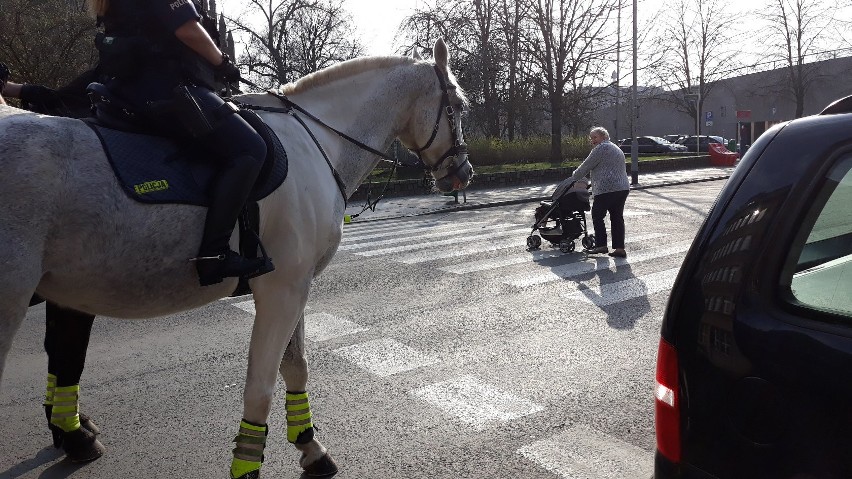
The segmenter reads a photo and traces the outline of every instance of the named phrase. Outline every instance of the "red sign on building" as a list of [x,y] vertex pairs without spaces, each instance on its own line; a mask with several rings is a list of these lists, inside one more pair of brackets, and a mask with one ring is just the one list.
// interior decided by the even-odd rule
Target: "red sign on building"
[[736,118],[739,120],[747,120],[751,118],[751,110],[737,110],[736,113]]

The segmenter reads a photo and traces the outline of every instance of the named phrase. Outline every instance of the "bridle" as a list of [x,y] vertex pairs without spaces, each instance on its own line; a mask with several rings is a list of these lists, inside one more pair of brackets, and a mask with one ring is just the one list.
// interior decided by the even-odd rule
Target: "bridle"
[[[455,173],[466,164],[469,165],[467,145],[462,141],[459,129],[459,123],[456,119],[455,110],[450,103],[449,96],[449,90],[457,87],[448,84],[437,65],[433,67],[438,77],[442,96],[435,123],[430,138],[423,147],[409,150],[417,155],[417,162],[404,165],[423,169],[431,173],[437,181]],[[311,130],[300,117],[292,111],[296,110],[346,140],[362,149],[380,157],[397,165],[402,163],[399,159],[369,146],[329,125],[291,100],[286,95],[269,89],[267,93],[276,97],[284,104],[284,108],[266,107],[247,104],[238,104],[242,108],[255,110],[290,114],[303,126],[313,140],[325,159],[337,183],[345,203],[347,199],[345,185],[319,142]],[[445,113],[450,127],[452,144],[448,149],[439,159],[435,166],[431,167],[423,161],[422,153],[431,147],[440,129],[441,118]],[[241,80],[250,86],[257,87],[250,82]]]
[[[449,101],[449,90],[457,88],[453,85],[448,85],[437,65],[433,66],[437,75],[442,93],[441,103],[430,138],[423,147],[409,150],[417,155],[419,163],[425,169],[430,170],[436,180],[439,180],[453,174],[466,164],[469,165],[467,145],[462,141],[455,115],[455,110]],[[452,142],[452,146],[441,156],[434,167],[429,168],[422,159],[421,153],[431,147],[439,131],[441,118],[445,112],[449,124]],[[449,158],[449,163],[445,164]]]

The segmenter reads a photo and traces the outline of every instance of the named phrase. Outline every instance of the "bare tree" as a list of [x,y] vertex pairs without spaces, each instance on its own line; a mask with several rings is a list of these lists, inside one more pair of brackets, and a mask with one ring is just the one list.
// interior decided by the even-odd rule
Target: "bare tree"
[[95,22],[88,14],[83,0],[1,0],[0,5],[0,61],[6,62],[15,75],[14,80],[23,82],[44,84],[54,88],[65,84],[96,63],[97,53],[94,46]]
[[[699,116],[705,100],[719,80],[723,79],[734,66],[737,58],[729,39],[733,17],[726,9],[726,0],[677,0],[672,17],[676,19],[663,30],[658,40],[662,54],[654,73],[663,87],[667,87],[672,93],[664,98],[673,104],[677,110],[689,114],[694,120]],[[694,101],[689,98],[690,93],[698,95],[699,101]]]
[[529,61],[523,50],[523,28],[528,24],[529,16],[529,5],[520,2],[507,0],[500,0],[498,7],[498,18],[501,24],[501,48],[505,48],[505,60],[507,65],[506,78],[503,93],[506,137],[510,140],[515,139],[517,125],[523,110],[529,110],[530,104],[528,100],[530,96],[532,83],[530,75],[532,69]]
[[543,89],[547,95],[551,119],[551,161],[561,161],[561,140],[566,97],[573,100],[579,110],[579,102],[588,100],[586,89],[593,81],[600,78],[603,62],[610,58],[616,49],[616,42],[612,34],[612,25],[607,25],[618,1],[608,0],[527,0],[531,8],[531,18],[537,29],[525,40],[541,77]]
[[[817,54],[824,49],[823,41],[830,31],[832,24],[831,7],[823,0],[773,0],[771,9],[763,15],[770,25],[771,37],[774,41],[768,45],[767,57],[779,59],[785,64],[786,74],[782,88],[796,103],[795,119],[803,116],[805,95],[818,77],[818,71],[813,62],[819,59]],[[810,65],[805,63],[810,56]]]
[[361,53],[362,47],[352,35],[349,18],[342,9],[340,3],[334,0],[249,0],[243,13],[235,17],[226,17],[234,33],[244,38],[245,46],[239,57],[239,63],[247,67],[250,75],[263,86],[272,86],[292,81],[305,74],[339,61],[354,57]]
[[340,2],[329,2],[315,7],[302,10],[293,20],[291,36],[292,40],[290,57],[293,70],[297,76],[302,76],[339,62],[363,55],[364,49],[358,40],[349,34],[353,29],[351,17],[342,7]]

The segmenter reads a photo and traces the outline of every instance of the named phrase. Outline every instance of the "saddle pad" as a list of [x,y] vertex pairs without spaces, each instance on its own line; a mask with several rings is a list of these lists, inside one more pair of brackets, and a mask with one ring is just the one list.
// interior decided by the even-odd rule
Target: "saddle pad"
[[[146,203],[174,203],[209,206],[209,187],[217,172],[217,162],[204,157],[209,155],[196,146],[181,144],[167,138],[112,129],[91,121],[86,121],[100,139],[106,155],[123,190],[134,200]],[[286,151],[275,133],[253,112],[240,111],[241,115],[258,131],[267,143],[267,159],[249,198],[250,201],[257,201],[268,195],[284,182],[287,176],[288,166]]]

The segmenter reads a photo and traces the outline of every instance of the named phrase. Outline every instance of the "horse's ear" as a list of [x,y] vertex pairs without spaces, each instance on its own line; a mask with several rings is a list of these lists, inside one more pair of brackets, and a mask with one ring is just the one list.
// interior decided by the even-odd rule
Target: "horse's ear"
[[422,58],[417,47],[414,47],[412,51],[412,57],[416,60],[422,60]]
[[443,39],[439,38],[436,42],[433,53],[433,57],[437,66],[446,73],[448,69],[448,59],[449,55],[447,47]]

